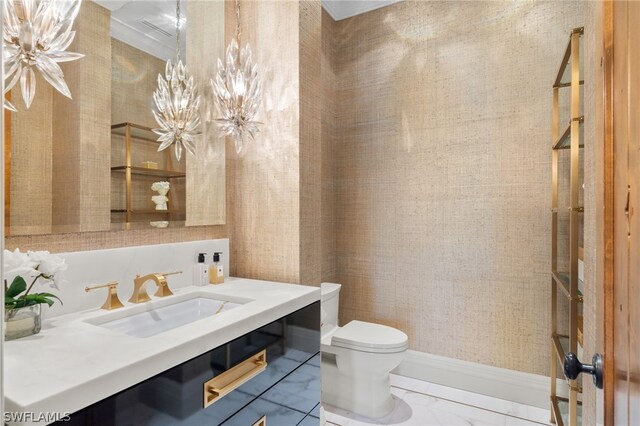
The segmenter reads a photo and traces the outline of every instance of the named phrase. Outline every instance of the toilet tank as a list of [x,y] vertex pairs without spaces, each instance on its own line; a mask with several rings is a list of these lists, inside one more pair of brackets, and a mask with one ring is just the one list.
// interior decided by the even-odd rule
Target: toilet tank
[[330,283],[321,283],[321,304],[324,316],[323,323],[325,326],[329,325],[336,326],[338,325],[339,299],[339,294],[341,286],[340,284]]

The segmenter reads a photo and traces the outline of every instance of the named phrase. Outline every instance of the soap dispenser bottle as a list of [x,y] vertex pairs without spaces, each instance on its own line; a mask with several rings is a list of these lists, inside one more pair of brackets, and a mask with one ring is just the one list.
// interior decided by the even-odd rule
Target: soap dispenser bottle
[[205,259],[206,253],[199,253],[198,255],[197,262],[193,269],[193,286],[202,286],[206,285],[209,272],[209,266],[205,263]]
[[223,264],[220,258],[222,253],[216,252],[213,257],[213,262],[209,269],[209,283],[214,284],[220,284],[224,282],[224,277]]

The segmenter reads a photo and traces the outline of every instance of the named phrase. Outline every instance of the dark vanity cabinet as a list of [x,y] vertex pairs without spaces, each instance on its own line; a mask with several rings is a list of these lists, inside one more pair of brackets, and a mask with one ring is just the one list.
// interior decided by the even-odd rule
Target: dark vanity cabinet
[[182,425],[198,426],[213,425],[244,426],[262,425],[275,426],[318,425],[320,394],[320,303],[317,302],[168,370],[132,387],[73,414],[71,420],[71,425],[124,426],[161,425],[165,426]]

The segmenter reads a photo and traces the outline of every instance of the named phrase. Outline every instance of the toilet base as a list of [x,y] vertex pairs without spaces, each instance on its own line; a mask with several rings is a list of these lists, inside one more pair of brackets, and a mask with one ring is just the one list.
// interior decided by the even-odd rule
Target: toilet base
[[386,416],[392,412],[395,404],[391,392],[389,373],[378,375],[365,374],[361,375],[342,374],[337,367],[334,356],[330,354],[323,354],[321,366],[322,402],[369,418],[378,418]]

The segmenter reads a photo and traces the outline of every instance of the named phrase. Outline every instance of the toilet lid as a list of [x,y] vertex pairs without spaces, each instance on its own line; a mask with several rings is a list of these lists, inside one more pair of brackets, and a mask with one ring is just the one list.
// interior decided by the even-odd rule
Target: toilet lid
[[338,329],[333,335],[331,343],[335,346],[367,352],[379,352],[377,353],[400,352],[406,350],[408,346],[408,336],[400,330],[387,326],[354,320],[343,327]]

